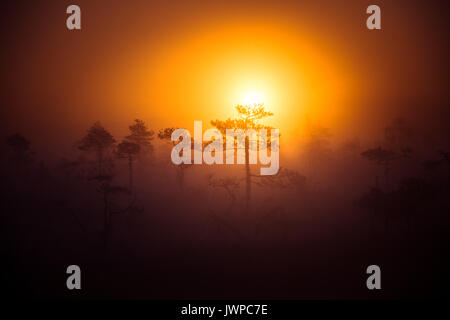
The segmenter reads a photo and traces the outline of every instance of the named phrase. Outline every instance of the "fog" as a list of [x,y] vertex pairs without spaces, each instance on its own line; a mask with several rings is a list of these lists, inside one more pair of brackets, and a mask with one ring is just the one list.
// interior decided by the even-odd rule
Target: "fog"
[[[77,1],[82,10],[82,31],[74,32],[65,29],[65,5],[46,1],[29,5],[19,1],[12,5],[3,4],[0,30],[2,37],[1,143],[2,193],[5,199],[2,217],[2,253],[5,258],[6,285],[13,297],[68,298],[62,266],[78,263],[87,277],[83,298],[245,298],[249,299],[374,298],[362,283],[367,265],[378,263],[386,269],[384,298],[441,297],[447,289],[443,284],[448,266],[441,261],[443,252],[448,252],[450,172],[448,63],[448,2],[426,5],[419,1],[381,2],[383,30],[373,32],[365,29],[365,1],[352,1],[346,6],[331,1],[299,2],[229,1],[223,4],[198,2],[100,1]],[[248,126],[269,125],[280,130],[280,170],[276,176],[260,176],[260,165],[173,165],[170,155],[173,144],[169,137],[174,128],[193,130],[194,120],[204,121],[204,130],[215,126],[211,121],[243,117],[235,107],[241,90],[253,81],[268,92],[264,108],[275,115],[262,117]]]

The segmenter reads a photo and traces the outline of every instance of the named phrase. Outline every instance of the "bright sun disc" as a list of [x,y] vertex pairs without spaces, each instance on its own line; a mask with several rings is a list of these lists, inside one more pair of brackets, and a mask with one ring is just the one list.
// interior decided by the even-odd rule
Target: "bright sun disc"
[[260,92],[248,92],[244,94],[243,99],[243,104],[248,105],[252,104],[263,103],[264,101],[264,95]]

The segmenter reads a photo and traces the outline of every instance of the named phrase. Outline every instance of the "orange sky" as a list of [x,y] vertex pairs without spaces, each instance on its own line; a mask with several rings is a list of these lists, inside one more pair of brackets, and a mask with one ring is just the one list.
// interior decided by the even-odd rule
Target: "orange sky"
[[[31,5],[20,3],[3,10],[2,37],[6,46],[2,53],[2,118],[6,120],[3,131],[19,131],[36,136],[36,140],[56,141],[63,138],[58,132],[66,132],[63,139],[74,140],[94,121],[99,120],[118,135],[123,134],[128,123],[138,116],[154,127],[173,126],[192,127],[194,120],[202,120],[206,123],[213,119],[234,116],[233,105],[241,103],[246,92],[261,92],[267,107],[276,114],[269,123],[279,128],[284,137],[296,136],[312,125],[331,127],[333,132],[345,135],[370,134],[383,127],[382,122],[400,114],[423,119],[427,114],[421,101],[447,101],[448,46],[441,44],[446,38],[444,26],[449,23],[441,19],[439,12],[448,5],[425,6],[418,1],[378,1],[382,11],[382,31],[370,31],[365,28],[366,1],[349,1],[346,5],[332,1],[228,1],[223,3],[200,1],[143,1],[76,1],[82,11],[82,31],[68,31],[65,27],[65,4],[49,1]],[[413,100],[413,105],[403,107]]]

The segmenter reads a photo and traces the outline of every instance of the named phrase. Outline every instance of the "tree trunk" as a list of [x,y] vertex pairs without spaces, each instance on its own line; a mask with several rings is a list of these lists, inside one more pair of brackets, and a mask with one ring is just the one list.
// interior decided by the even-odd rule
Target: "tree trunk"
[[109,226],[108,207],[108,201],[106,191],[104,194],[104,218],[103,237],[103,246],[105,253],[107,249],[108,236],[109,230]]
[[250,137],[246,136],[245,141],[245,161],[246,181],[246,210],[250,210],[251,207],[250,203],[251,199],[251,176],[249,158],[249,138]]
[[133,191],[133,168],[132,164],[133,160],[131,154],[129,157],[129,190],[131,194]]
[[384,171],[385,176],[386,190],[389,191],[389,177],[390,169],[389,165],[386,165],[385,168],[385,173]]
[[99,148],[98,151],[98,175],[100,176],[102,175],[103,167],[102,169],[103,159],[103,152],[102,148]]

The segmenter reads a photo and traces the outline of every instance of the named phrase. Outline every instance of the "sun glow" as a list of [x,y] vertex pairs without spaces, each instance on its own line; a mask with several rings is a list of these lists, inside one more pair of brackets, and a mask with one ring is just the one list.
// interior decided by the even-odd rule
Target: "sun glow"
[[[266,110],[275,114],[265,121],[273,127],[281,128],[285,138],[290,132],[297,137],[299,130],[312,122],[318,122],[325,126],[332,126],[332,122],[337,122],[345,110],[343,106],[349,94],[351,72],[336,58],[329,51],[323,50],[320,37],[283,26],[246,23],[236,23],[213,26],[200,30],[194,29],[181,33],[179,41],[172,41],[153,51],[144,46],[129,57],[123,59],[121,67],[123,74],[119,77],[112,74],[107,79],[113,79],[114,95],[108,96],[116,106],[117,112],[126,112],[127,108],[121,106],[135,105],[136,111],[157,116],[164,125],[170,126],[175,122],[177,126],[188,127],[193,119],[225,119],[235,116],[235,106],[263,103]],[[111,91],[108,86],[103,89]],[[148,58],[151,51],[152,59]],[[98,82],[104,78],[104,74]]]
[[260,103],[264,103],[264,94],[260,92],[253,91],[251,92],[246,92],[243,96],[242,100],[242,104],[247,105],[251,105]]

